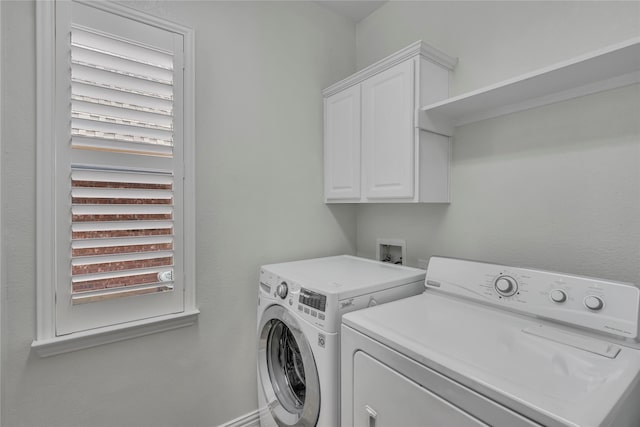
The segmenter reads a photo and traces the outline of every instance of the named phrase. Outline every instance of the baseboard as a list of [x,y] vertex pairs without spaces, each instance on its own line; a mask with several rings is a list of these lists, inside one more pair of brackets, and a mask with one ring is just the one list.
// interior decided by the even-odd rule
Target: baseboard
[[256,410],[246,414],[242,415],[237,418],[222,424],[218,427],[260,427],[260,418],[259,411],[257,408]]

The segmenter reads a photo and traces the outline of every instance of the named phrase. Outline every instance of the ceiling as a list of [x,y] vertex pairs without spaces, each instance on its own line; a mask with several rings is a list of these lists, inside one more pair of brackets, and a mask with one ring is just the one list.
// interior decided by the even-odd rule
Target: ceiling
[[315,2],[329,9],[330,9],[339,14],[349,18],[354,22],[358,22],[366,17],[383,5],[386,1],[353,0],[347,1],[323,0]]

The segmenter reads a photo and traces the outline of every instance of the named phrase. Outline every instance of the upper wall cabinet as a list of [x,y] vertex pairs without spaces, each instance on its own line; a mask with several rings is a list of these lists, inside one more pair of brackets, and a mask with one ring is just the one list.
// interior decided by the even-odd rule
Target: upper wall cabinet
[[423,104],[418,113],[418,126],[423,130],[449,136],[453,135],[454,127],[562,101],[640,82],[640,38],[634,38],[521,76],[439,102]]
[[325,143],[325,165],[331,169],[326,169],[325,178],[326,199],[352,199],[360,197],[360,150],[361,90],[360,85],[356,85],[333,95],[325,99],[325,126],[324,131],[325,141],[332,141],[331,145]]
[[323,90],[324,102],[325,202],[329,203],[378,202],[449,202],[449,178],[450,146],[448,137],[418,130],[415,114],[417,107],[448,98],[449,73],[457,60],[419,41],[402,50]]

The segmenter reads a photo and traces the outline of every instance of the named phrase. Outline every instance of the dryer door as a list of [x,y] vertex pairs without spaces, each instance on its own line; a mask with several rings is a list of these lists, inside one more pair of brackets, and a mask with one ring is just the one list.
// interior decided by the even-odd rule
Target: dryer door
[[297,320],[291,312],[280,306],[275,305],[265,310],[259,326],[258,361],[258,374],[269,409],[273,417],[279,426],[315,426],[319,415],[320,401],[319,379],[315,362],[309,342],[301,329]]

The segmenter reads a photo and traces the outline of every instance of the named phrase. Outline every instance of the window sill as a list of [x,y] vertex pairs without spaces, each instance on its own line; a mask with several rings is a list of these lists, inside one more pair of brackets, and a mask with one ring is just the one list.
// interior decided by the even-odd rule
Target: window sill
[[41,358],[92,347],[142,336],[164,331],[193,325],[197,320],[200,310],[194,309],[186,312],[162,316],[129,323],[101,328],[48,339],[34,340],[31,347]]

